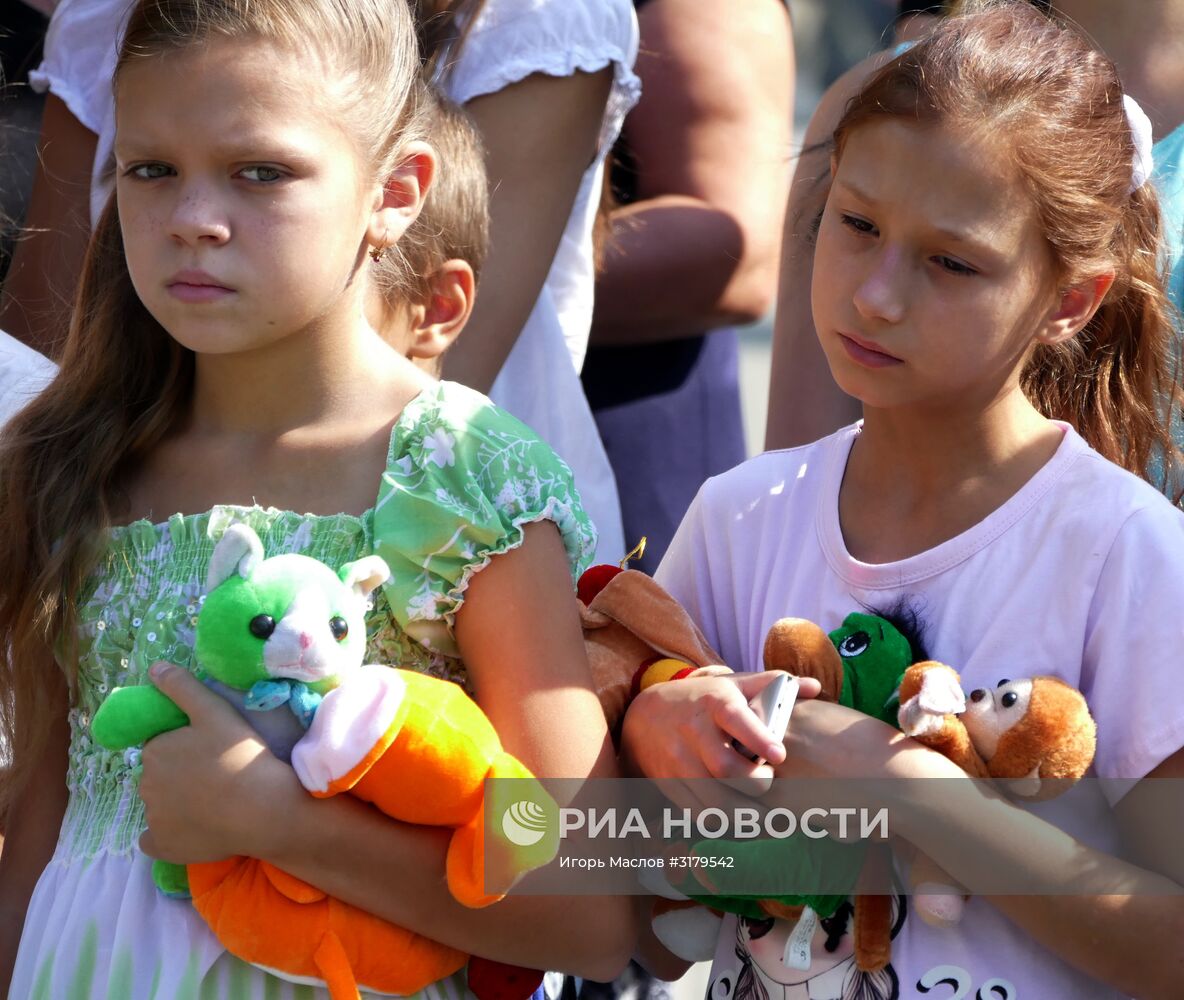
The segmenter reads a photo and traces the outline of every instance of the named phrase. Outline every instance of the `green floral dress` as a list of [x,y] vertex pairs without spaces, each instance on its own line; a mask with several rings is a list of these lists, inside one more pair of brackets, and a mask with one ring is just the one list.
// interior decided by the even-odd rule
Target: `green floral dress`
[[[568,469],[534,433],[479,394],[453,383],[442,383],[411,401],[392,430],[387,462],[377,486],[376,506],[362,515],[309,515],[256,507],[221,506],[197,515],[175,515],[163,523],[138,522],[111,530],[103,557],[88,584],[79,606],[80,692],[70,719],[69,802],[55,853],[36,887],[27,916],[9,997],[25,1000],[205,1000],[280,1000],[327,997],[321,989],[283,982],[226,954],[187,902],[164,898],[152,886],[149,862],[136,846],[145,821],[138,794],[139,752],[112,753],[95,746],[88,733],[93,712],[113,687],[146,683],[146,669],[158,659],[192,666],[194,629],[209,557],[216,541],[231,523],[246,522],[257,532],[268,555],[300,551],[336,567],[372,552],[385,558],[393,572],[368,613],[368,662],[398,664],[468,685],[452,636],[452,625],[470,579],[495,556],[521,544],[524,524],[546,519],[559,526],[574,578],[586,566],[595,548],[595,532],[583,512]],[[466,993],[463,972],[424,991],[428,996],[457,1000]]]

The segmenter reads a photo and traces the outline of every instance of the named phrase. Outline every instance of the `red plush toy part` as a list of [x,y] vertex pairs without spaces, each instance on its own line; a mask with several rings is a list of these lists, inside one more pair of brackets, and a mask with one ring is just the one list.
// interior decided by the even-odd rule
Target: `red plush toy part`
[[606,564],[602,564],[591,567],[582,574],[577,584],[577,595],[579,600],[586,605],[590,604],[593,600],[615,576],[624,571],[622,567]]
[[544,974],[540,971],[528,969],[474,956],[469,961],[467,972],[468,989],[482,1000],[517,1000],[531,996],[542,983]]

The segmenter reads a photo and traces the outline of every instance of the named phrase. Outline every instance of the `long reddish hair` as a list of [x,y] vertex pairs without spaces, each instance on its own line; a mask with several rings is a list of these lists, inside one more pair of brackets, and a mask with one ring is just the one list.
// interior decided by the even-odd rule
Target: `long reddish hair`
[[941,21],[929,36],[875,73],[849,104],[834,133],[836,156],[841,156],[846,138],[861,125],[887,116],[986,132],[1006,143],[1036,207],[1061,287],[1069,287],[1096,275],[1115,273],[1114,283],[1097,313],[1078,335],[1063,345],[1037,347],[1021,375],[1022,389],[1044,415],[1071,423],[1103,456],[1137,474],[1146,476],[1150,463],[1163,461],[1164,489],[1179,502],[1181,455],[1169,432],[1180,398],[1172,307],[1164,291],[1158,199],[1150,182],[1131,190],[1135,149],[1116,66],[1075,29],[1060,24],[1021,0],[980,0],[962,5],[966,13]]

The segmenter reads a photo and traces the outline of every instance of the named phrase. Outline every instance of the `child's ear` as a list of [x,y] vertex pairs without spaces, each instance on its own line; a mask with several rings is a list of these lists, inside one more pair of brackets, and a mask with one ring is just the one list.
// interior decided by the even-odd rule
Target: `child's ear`
[[366,235],[368,246],[377,249],[384,249],[396,243],[418,216],[435,175],[437,163],[435,151],[426,142],[412,142],[405,147],[402,157],[377,194]]
[[1114,274],[1110,273],[1092,277],[1061,291],[1058,302],[1053,307],[1036,339],[1040,344],[1053,345],[1066,342],[1087,325],[1101,305],[1115,278]]
[[453,258],[444,262],[430,278],[431,291],[427,302],[413,308],[411,341],[407,356],[415,360],[435,359],[443,355],[463,329],[471,314],[475,298],[476,282],[472,268],[465,260]]

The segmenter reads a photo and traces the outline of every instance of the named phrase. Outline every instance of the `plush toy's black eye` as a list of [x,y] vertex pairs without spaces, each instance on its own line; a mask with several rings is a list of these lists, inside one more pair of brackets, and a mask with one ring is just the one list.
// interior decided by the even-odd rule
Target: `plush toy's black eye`
[[1004,708],[1011,708],[1018,700],[1018,694],[1014,692],[1006,692],[999,701]]
[[349,630],[347,621],[342,616],[334,616],[329,623],[329,627],[332,635],[339,642],[345,639]]
[[838,648],[838,650],[843,657],[853,657],[858,656],[868,649],[870,642],[870,637],[867,632],[859,631],[852,634],[842,641]]
[[276,623],[273,617],[265,614],[260,614],[251,619],[249,625],[249,629],[252,634],[258,638],[265,640],[271,636],[276,627]]

